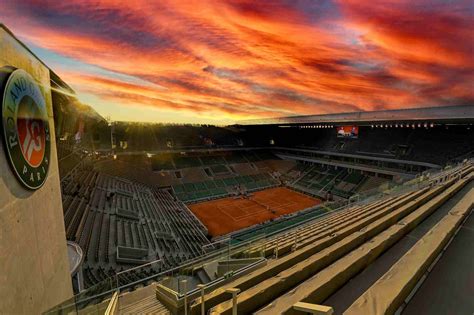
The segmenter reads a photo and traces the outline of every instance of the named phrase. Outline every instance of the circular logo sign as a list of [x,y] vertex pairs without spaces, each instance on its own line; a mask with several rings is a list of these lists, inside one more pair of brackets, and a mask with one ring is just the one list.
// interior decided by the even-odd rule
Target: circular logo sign
[[43,95],[36,81],[24,70],[7,68],[7,77],[3,86],[2,111],[2,121],[4,137],[5,151],[13,171],[21,183],[29,189],[39,189],[44,183],[47,176],[49,167],[51,146],[50,141],[50,132],[45,100]]

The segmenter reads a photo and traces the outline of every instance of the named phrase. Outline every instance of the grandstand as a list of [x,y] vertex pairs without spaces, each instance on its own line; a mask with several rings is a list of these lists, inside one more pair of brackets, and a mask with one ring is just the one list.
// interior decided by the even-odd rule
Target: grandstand
[[[74,150],[84,158],[61,180],[67,239],[78,243],[86,253],[83,265],[85,286],[74,306],[84,310],[116,305],[118,313],[202,314],[202,306],[207,314],[230,314],[235,306],[240,314],[297,314],[316,305],[331,306],[337,314],[379,314],[411,309],[409,301],[420,304],[413,290],[420,287],[420,279],[438,276],[426,273],[443,246],[453,237],[472,207],[472,163],[461,161],[473,151],[469,125],[456,124],[447,128],[424,126],[391,130],[390,145],[386,140],[386,128],[359,125],[359,139],[338,139],[329,128],[305,128],[306,124],[286,128],[270,125],[250,124],[232,131],[232,139],[248,139],[248,133],[259,134],[247,145],[208,145],[174,139],[169,132],[166,143],[180,144],[179,148],[156,144],[152,149],[140,151],[145,144],[134,143],[134,138],[127,138],[128,148],[121,148],[110,154],[91,154],[83,147]],[[442,139],[457,135],[455,155],[431,157],[436,149],[414,139],[433,132]],[[132,125],[126,129],[138,139],[140,135],[177,126]],[[406,270],[397,282],[400,293],[375,294],[388,286],[398,267]],[[287,133],[297,133],[300,143],[286,144]],[[304,143],[308,131],[319,135],[317,143]],[[433,248],[429,257],[422,250],[425,239]],[[447,232],[437,240],[429,236],[445,227]],[[278,146],[262,143],[270,132]],[[192,127],[198,133],[215,129]],[[234,304],[230,291],[239,292]],[[367,302],[380,307],[376,312]],[[411,269],[407,269],[405,261],[410,261]],[[66,306],[60,305],[52,313]],[[463,310],[469,303],[458,307]],[[451,144],[443,143],[447,150]]]
[[186,202],[212,199],[225,197],[230,195],[232,190],[237,186],[248,191],[260,190],[262,189],[269,188],[278,184],[276,180],[272,178],[269,174],[265,173],[260,174],[241,176],[237,176],[220,179],[211,180],[204,182],[189,183],[178,185],[172,185],[173,191],[179,199]]
[[[78,243],[84,251],[85,286],[90,287],[118,271],[159,259],[160,263],[159,268],[147,272],[159,272],[161,268],[170,268],[201,254],[201,247],[210,241],[206,238],[207,230],[183,204],[174,200],[168,192],[157,189],[152,189],[137,183],[131,182],[123,178],[113,177],[94,171],[90,165],[76,169],[62,180],[63,206],[67,239]],[[123,260],[118,253],[119,249],[140,250],[137,255]]]
[[[412,184],[395,188],[367,201],[353,204],[281,230],[276,233],[258,237],[249,242],[235,243],[171,270],[162,272],[151,277],[144,277],[152,284],[119,296],[121,312],[162,311],[166,313],[183,314],[185,302],[189,314],[200,314],[203,301],[205,310],[213,314],[231,314],[233,305],[232,295],[228,293],[230,288],[239,289],[236,305],[239,314],[298,314],[298,303],[322,304],[335,308],[338,314],[370,314],[393,313],[401,307],[409,310],[409,295],[423,277],[430,279],[436,275],[426,273],[443,248],[463,225],[473,205],[474,196],[473,179],[474,165],[467,163],[433,174]],[[451,280],[465,283],[461,273]],[[461,310],[472,305],[457,306],[450,303],[451,308]],[[200,294],[199,283],[204,286],[204,299]],[[185,279],[188,284],[178,284]],[[110,303],[108,299],[101,303]],[[401,268],[404,272],[395,271]]]

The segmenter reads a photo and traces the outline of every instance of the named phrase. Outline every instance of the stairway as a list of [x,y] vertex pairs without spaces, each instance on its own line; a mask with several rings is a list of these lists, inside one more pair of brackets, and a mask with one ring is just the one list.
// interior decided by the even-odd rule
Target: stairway
[[153,284],[146,287],[138,289],[134,291],[122,294],[119,299],[119,314],[150,314],[169,315],[171,314],[167,308],[157,299],[155,294],[156,284]]

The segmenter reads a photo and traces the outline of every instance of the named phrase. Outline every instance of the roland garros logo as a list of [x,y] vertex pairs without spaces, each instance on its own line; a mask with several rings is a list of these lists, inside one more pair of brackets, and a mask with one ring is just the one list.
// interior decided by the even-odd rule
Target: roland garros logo
[[6,76],[3,86],[2,113],[2,121],[4,136],[4,140],[7,156],[13,171],[21,183],[29,189],[38,189],[43,185],[48,174],[50,153],[50,132],[45,100],[43,95],[37,83],[28,73],[20,69],[4,68],[0,69],[3,73],[2,76]]

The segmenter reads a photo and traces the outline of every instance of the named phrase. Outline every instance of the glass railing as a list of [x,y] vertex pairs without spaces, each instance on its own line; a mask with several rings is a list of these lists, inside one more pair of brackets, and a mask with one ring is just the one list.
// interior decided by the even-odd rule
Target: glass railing
[[[177,267],[166,270],[152,276],[143,278],[138,281],[132,282],[125,285],[118,285],[116,289],[119,293],[130,290],[137,286],[143,286],[151,283],[155,283],[156,287],[154,294],[160,295],[168,301],[168,307],[172,308],[181,309],[188,297],[196,297],[200,291],[198,284],[203,284],[207,289],[215,287],[261,265],[266,260],[264,256],[265,251],[266,237],[261,237],[258,239],[253,239],[237,244],[232,244],[231,239],[226,239],[228,241],[219,243],[220,248]],[[148,268],[149,264],[117,273],[118,280],[130,279],[131,275],[136,276],[142,268]],[[118,299],[119,310],[122,310],[121,306],[128,305],[127,300],[130,295],[122,295]],[[252,249],[252,255],[248,254],[250,249]]]
[[[168,294],[175,296],[178,304],[185,297],[190,297],[197,294],[199,290],[196,283],[205,283],[205,290],[209,290],[225,281],[229,281],[263,262],[269,257],[266,246],[279,237],[284,237],[332,213],[342,211],[351,207],[367,204],[375,201],[394,197],[424,188],[442,180],[448,180],[457,176],[464,170],[467,165],[473,165],[473,160],[433,171],[426,171],[408,182],[401,184],[388,183],[380,187],[353,196],[347,200],[341,200],[323,204],[300,211],[295,215],[248,230],[244,233],[236,234],[206,245],[202,247],[202,255],[173,268],[164,268],[162,261],[158,260],[126,270],[120,272],[111,277],[92,286],[50,310],[45,314],[76,314],[80,313],[95,314],[104,314],[110,299],[115,292],[121,293],[145,286],[152,283],[159,283]],[[122,298],[119,296],[119,307]],[[185,279],[186,286],[182,285]]]
[[116,290],[117,286],[117,281],[115,277],[110,277],[83,291],[66,301],[44,313],[45,314],[80,314],[104,314],[108,304],[108,301]]

